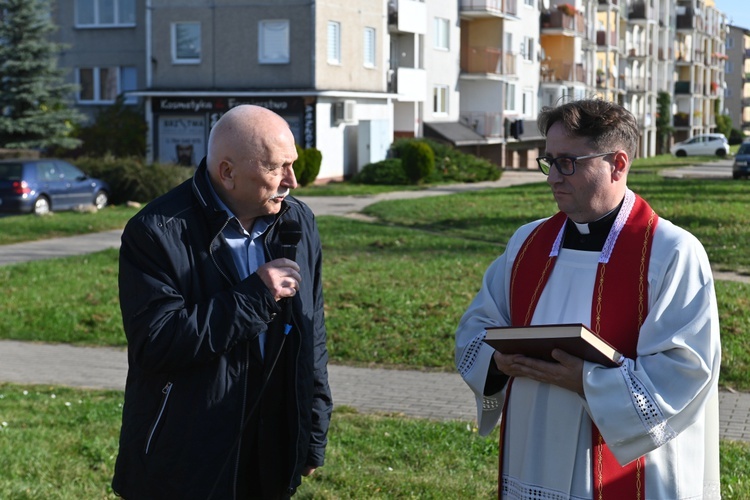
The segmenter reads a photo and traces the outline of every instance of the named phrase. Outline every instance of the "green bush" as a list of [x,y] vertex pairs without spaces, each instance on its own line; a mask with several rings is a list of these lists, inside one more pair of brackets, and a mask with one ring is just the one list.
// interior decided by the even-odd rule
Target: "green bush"
[[101,158],[81,157],[72,162],[88,175],[102,179],[109,184],[111,190],[110,197],[110,204],[121,204],[129,201],[148,202],[175,187],[193,175],[194,169],[171,164],[162,164],[156,163],[148,165],[144,164],[142,160],[133,157],[125,158],[116,158],[109,155]]
[[409,180],[415,184],[423,181],[432,175],[435,169],[435,155],[431,147],[423,141],[411,141],[404,146],[401,152],[401,156],[402,166]]
[[322,154],[317,148],[308,148],[304,150],[304,168],[300,175],[297,178],[299,184],[304,187],[313,183],[319,174],[322,162]]
[[293,163],[293,168],[298,184],[302,185],[302,180],[305,174],[306,168],[307,167],[305,150],[298,145],[294,144],[298,155],[297,160]]
[[407,178],[400,159],[396,158],[392,158],[378,162],[365,165],[362,170],[351,179],[351,182],[357,184],[382,185],[405,185],[409,183],[409,179]]
[[84,156],[101,157],[109,154],[118,157],[145,157],[146,151],[146,138],[148,131],[148,126],[141,110],[134,106],[125,104],[122,97],[119,97],[113,105],[102,108],[97,114],[92,124],[78,127],[74,134],[83,143],[78,149],[69,153],[73,156]]
[[429,139],[399,139],[393,143],[391,148],[396,157],[402,157],[403,151],[409,143],[417,141],[425,143],[433,150],[435,158],[435,169],[433,174],[425,181],[431,183],[460,182],[476,182],[496,180],[500,178],[502,172],[498,166],[484,158],[462,152],[449,145]]

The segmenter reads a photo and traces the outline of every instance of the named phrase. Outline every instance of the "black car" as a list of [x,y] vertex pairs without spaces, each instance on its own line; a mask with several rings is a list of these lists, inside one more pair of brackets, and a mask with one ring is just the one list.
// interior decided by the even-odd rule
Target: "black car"
[[64,161],[56,159],[0,159],[0,212],[45,214],[51,211],[69,210],[79,206],[94,206],[98,209],[104,208],[108,203],[110,188],[104,181],[89,177],[76,167]]
[[738,179],[743,178],[747,179],[750,174],[750,142],[743,142],[740,146],[734,158],[732,174],[734,179]]

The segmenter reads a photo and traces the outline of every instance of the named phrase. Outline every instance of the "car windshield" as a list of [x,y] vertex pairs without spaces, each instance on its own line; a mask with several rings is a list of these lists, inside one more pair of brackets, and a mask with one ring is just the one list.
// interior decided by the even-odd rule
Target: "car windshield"
[[7,181],[20,181],[22,174],[22,164],[16,163],[0,163],[0,180]]
[[746,143],[741,145],[737,153],[739,155],[741,155],[750,154],[750,143]]

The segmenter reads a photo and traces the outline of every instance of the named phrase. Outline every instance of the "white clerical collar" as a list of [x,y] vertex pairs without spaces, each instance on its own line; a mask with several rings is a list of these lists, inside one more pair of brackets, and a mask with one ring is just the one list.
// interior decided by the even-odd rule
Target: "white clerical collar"
[[574,221],[572,221],[575,225],[579,233],[583,235],[586,235],[590,234],[589,224],[587,223],[578,223]]

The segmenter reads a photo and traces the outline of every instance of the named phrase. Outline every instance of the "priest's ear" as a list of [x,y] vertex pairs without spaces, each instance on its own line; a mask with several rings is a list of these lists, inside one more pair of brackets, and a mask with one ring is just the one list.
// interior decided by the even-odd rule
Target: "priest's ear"
[[631,162],[631,160],[628,154],[625,150],[620,149],[616,151],[613,155],[612,166],[613,164],[613,177],[615,180],[619,180],[624,177],[627,173]]

